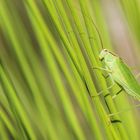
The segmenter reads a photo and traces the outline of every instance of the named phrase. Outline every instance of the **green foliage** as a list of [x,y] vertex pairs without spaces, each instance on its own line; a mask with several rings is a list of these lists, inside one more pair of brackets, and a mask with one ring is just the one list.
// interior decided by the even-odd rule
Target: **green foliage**
[[[104,139],[111,140],[115,139],[116,140],[139,139],[138,129],[138,125],[136,122],[136,113],[134,116],[132,111],[120,114],[118,111],[122,111],[122,106],[129,108],[129,102],[122,92],[118,99],[113,100],[111,95],[116,93],[119,87],[116,86],[111,89],[107,89],[111,85],[111,81],[105,79],[100,70],[92,68],[103,66],[99,60],[99,54],[102,48],[103,47],[113,49],[111,43],[112,38],[109,34],[107,24],[105,20],[105,16],[102,10],[101,4],[99,0],[95,0],[95,4],[92,0],[44,0],[40,1],[34,0],[26,0],[22,1],[14,0],[0,0],[0,72],[0,139],[5,140],[12,139],[19,140],[27,140],[25,139],[37,140],[42,139],[47,140],[94,140],[92,139],[100,140]],[[118,3],[122,6],[124,6],[128,11],[129,5]],[[130,23],[132,20],[128,13],[129,21]],[[134,38],[139,35],[136,33]],[[102,94],[99,96],[100,90]]]

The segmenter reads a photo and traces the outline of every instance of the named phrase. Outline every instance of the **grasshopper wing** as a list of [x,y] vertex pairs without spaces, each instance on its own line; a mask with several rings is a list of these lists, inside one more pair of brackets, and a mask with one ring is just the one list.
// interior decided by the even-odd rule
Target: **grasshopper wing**
[[132,96],[138,99],[139,101],[140,99],[140,86],[136,79],[127,65],[119,58],[120,59],[118,59],[113,63],[115,63],[114,66],[115,70],[113,72],[112,76],[113,80],[121,86],[122,86],[122,87],[126,92],[127,93]]

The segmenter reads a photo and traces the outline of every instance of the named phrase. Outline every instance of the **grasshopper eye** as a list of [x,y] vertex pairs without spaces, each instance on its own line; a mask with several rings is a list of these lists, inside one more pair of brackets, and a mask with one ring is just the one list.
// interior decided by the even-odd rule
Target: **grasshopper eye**
[[103,52],[106,53],[109,51],[107,49],[103,49]]

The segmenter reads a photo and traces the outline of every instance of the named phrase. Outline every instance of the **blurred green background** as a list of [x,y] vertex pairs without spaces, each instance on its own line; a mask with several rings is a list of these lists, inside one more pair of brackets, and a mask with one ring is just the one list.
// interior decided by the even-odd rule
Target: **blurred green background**
[[[112,95],[116,93],[119,89],[117,85],[110,89],[107,88],[111,85],[110,81],[104,78],[101,71],[92,67],[102,67],[98,56],[102,49],[106,48],[120,56],[123,60],[130,68],[135,75],[139,74],[140,64],[140,1],[138,0],[11,0],[0,0],[0,139],[3,140],[89,140],[139,140],[140,136],[139,131],[140,127],[139,108],[134,106],[140,102],[123,91],[113,100]],[[115,115],[110,116],[111,113]],[[106,96],[109,92],[109,96]]]

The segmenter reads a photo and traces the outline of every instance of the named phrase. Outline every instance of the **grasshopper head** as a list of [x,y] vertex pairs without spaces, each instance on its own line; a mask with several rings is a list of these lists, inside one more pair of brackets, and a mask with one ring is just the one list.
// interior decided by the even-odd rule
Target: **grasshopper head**
[[105,59],[104,58],[109,52],[107,49],[103,49],[99,55],[99,59],[101,60]]

